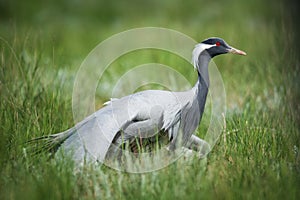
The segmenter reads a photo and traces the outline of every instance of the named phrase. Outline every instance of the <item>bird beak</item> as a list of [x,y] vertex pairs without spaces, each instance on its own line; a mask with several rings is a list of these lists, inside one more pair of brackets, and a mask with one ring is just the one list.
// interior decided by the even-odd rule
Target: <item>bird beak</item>
[[232,47],[231,47],[228,52],[234,54],[242,55],[246,56],[247,54],[243,51],[236,49]]

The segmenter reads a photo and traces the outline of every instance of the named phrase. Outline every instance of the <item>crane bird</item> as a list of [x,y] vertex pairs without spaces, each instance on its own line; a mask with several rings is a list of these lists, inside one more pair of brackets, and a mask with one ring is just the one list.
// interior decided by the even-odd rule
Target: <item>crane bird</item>
[[198,74],[198,78],[194,87],[187,91],[179,92],[175,92],[159,90],[149,90],[143,91],[117,99],[113,99],[105,104],[105,106],[83,120],[70,129],[60,133],[42,137],[30,141],[43,141],[42,149],[51,151],[54,155],[59,150],[66,152],[72,152],[72,159],[77,163],[81,163],[89,161],[102,163],[122,152],[122,148],[126,143],[130,151],[137,153],[137,146],[143,143],[147,145],[167,138],[167,148],[170,152],[179,146],[198,151],[202,155],[206,155],[210,150],[210,145],[205,141],[193,134],[200,122],[205,106],[209,85],[208,65],[211,59],[218,55],[229,53],[241,55],[246,55],[246,53],[230,46],[221,38],[212,37],[205,40],[195,46],[192,55],[192,62]]

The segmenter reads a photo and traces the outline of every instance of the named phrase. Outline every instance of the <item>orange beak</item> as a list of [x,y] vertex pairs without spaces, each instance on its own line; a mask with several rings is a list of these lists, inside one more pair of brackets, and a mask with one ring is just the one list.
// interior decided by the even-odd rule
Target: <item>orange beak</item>
[[247,54],[245,52],[231,47],[231,50],[230,48],[228,52],[234,54],[242,55],[246,56]]

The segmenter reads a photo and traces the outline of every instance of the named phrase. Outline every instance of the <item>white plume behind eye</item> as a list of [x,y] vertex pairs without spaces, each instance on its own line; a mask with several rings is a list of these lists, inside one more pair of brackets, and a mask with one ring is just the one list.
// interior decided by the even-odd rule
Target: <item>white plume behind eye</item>
[[197,69],[197,66],[196,68],[198,61],[199,55],[205,50],[210,48],[216,46],[216,44],[211,45],[209,44],[200,43],[196,45],[195,46],[195,47],[192,54],[192,63],[195,69]]

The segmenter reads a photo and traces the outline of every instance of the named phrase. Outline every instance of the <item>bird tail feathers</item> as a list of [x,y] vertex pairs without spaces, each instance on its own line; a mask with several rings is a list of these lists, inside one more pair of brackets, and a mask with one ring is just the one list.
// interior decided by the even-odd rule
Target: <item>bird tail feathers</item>
[[35,155],[42,153],[49,153],[51,158],[54,154],[55,154],[64,141],[71,136],[74,132],[72,129],[69,129],[69,130],[56,134],[44,136],[32,139],[26,142],[26,150],[29,154],[34,156]]

